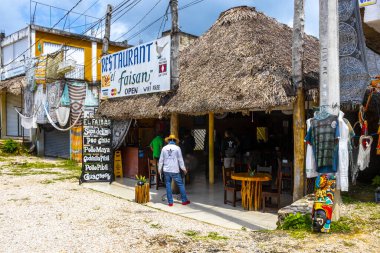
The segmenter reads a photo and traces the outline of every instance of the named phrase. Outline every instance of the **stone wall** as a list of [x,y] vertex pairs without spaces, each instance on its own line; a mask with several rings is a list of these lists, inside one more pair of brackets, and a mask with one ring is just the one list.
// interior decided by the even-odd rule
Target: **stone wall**
[[287,216],[292,213],[293,214],[299,213],[304,214],[310,214],[310,216],[312,211],[314,200],[314,194],[309,194],[293,203],[292,204],[282,208],[278,211],[278,219],[277,226],[279,227],[283,222],[286,216]]

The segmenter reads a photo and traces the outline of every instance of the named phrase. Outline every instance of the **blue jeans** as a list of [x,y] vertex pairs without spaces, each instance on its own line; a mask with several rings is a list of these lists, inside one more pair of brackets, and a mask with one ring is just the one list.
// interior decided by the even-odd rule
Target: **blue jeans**
[[181,195],[182,202],[186,202],[188,200],[186,194],[185,189],[182,178],[180,173],[178,173],[164,172],[165,180],[166,184],[166,188],[168,203],[171,204],[173,203],[173,199],[171,185],[172,179],[174,180],[178,187],[180,191]]

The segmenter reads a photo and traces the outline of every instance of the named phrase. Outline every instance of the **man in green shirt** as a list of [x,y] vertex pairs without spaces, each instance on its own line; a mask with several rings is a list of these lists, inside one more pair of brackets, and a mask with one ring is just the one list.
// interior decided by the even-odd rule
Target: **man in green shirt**
[[150,146],[150,147],[153,153],[153,159],[157,159],[157,161],[160,157],[161,151],[164,145],[163,135],[164,134],[160,133],[151,141]]

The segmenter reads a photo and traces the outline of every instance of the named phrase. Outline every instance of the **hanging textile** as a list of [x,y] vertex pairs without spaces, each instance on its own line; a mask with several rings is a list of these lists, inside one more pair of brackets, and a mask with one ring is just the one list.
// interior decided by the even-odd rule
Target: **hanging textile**
[[59,105],[62,92],[62,85],[60,81],[56,81],[56,82],[48,84],[47,85],[47,103],[49,115],[51,117],[52,121],[56,123],[57,122],[57,118],[56,109],[57,111]]
[[50,123],[53,127],[59,131],[67,131],[74,127],[74,126],[78,125],[79,120],[81,119],[82,113],[83,112],[80,112],[74,122],[70,127],[66,128],[60,128],[53,122],[48,113],[47,107],[46,105],[42,105],[43,109],[47,116],[47,118]]
[[83,127],[81,126],[76,126],[78,127],[73,127],[71,130],[71,160],[73,160],[77,162],[82,162],[82,141],[83,141],[82,137],[82,133]]
[[34,97],[34,107],[37,108],[36,115],[38,125],[39,124],[43,124],[47,123],[47,121],[43,107],[43,106],[46,102],[46,95],[44,91],[44,87],[42,85],[38,85]]
[[359,170],[363,171],[365,169],[368,167],[369,167],[370,159],[371,146],[373,141],[373,138],[370,136],[362,135],[359,140],[359,147],[358,162],[357,162]]
[[339,189],[342,191],[348,191],[349,183],[349,165],[350,157],[349,153],[351,150],[350,145],[350,140],[354,135],[352,128],[349,122],[343,118],[344,114],[341,110],[338,117],[340,136],[338,146],[339,144],[339,161],[338,170],[336,174],[337,189]]
[[64,77],[65,76],[59,73],[58,74],[58,69],[59,65],[63,60],[64,59],[64,55],[63,50],[59,50],[59,51],[47,55],[46,60],[46,81],[49,82],[53,82]]
[[38,60],[36,65],[35,72],[35,80],[36,84],[46,84],[46,56],[40,56]]
[[[83,105],[86,95],[86,84],[84,83],[72,83],[69,87],[69,95],[71,102],[70,106],[71,108],[70,115],[71,113],[71,121],[73,124],[74,118],[75,120],[78,116],[78,115],[82,113],[82,109]],[[80,119],[78,123],[82,123]]]
[[59,125],[63,127],[67,124],[70,117],[70,107],[66,107],[63,106],[59,107],[58,107],[56,111],[56,118]]
[[124,140],[126,135],[127,135],[129,129],[132,122],[132,120],[125,120],[121,121],[115,121],[113,122],[112,131],[112,146],[114,150],[118,149],[121,145]]
[[68,84],[65,84],[62,95],[60,101],[60,106],[70,106],[70,99],[68,87]]
[[28,59],[27,58],[25,67],[26,69],[26,85],[23,90],[23,114],[26,116],[32,116],[34,113],[33,109],[34,101],[33,95],[35,84],[35,65],[37,61],[34,59]]
[[[306,158],[306,174],[307,178],[314,178],[318,176],[318,173],[316,169],[316,162],[312,146],[310,143],[307,143]],[[309,119],[306,121],[307,127],[307,131],[309,131],[311,124],[311,120],[313,119]]]
[[21,119],[21,125],[26,129],[37,128],[37,120],[36,115],[29,116],[25,116],[22,114],[15,108],[15,110],[19,115]]
[[335,173],[338,168],[338,146],[336,141],[339,137],[339,128],[338,117],[334,115],[327,114],[327,117],[319,119],[312,118],[311,123],[310,129],[308,131],[305,140],[308,144],[312,145],[316,161],[318,173]]
[[369,77],[366,56],[366,48],[363,31],[358,1],[350,0],[338,0],[339,12],[339,54],[340,76],[340,97],[341,103],[352,103],[361,104],[365,94],[366,89],[370,81],[370,75]]
[[96,99],[92,90],[88,87],[86,89],[86,95],[84,105],[87,107],[98,107],[99,103],[98,99]]

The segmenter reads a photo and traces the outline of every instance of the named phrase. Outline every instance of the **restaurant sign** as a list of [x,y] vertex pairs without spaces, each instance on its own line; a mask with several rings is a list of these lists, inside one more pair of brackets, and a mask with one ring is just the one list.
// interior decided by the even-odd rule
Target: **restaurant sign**
[[112,141],[112,123],[110,119],[103,118],[95,116],[95,113],[91,113],[85,112],[83,123],[83,143],[82,174],[80,179],[80,183],[85,182],[112,182],[114,178],[113,170]]
[[359,0],[359,6],[362,7],[363,7],[376,4],[377,2],[377,0]]
[[151,42],[146,43],[101,57],[101,91],[100,98],[104,99],[122,97],[149,93],[166,91],[170,90],[170,36],[166,36]]

